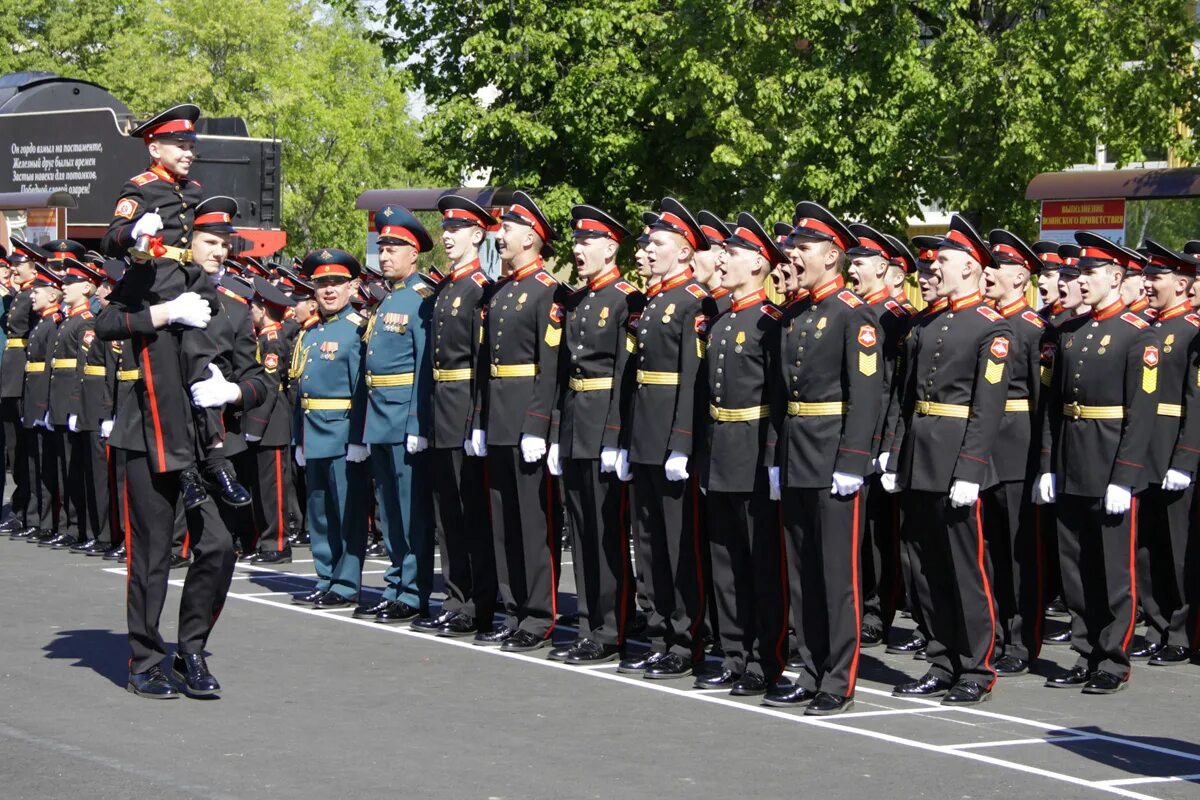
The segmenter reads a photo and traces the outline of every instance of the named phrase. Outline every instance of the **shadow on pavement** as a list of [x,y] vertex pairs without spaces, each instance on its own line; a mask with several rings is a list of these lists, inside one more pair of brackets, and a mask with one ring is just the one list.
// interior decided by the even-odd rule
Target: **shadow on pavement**
[[129,644],[126,635],[109,630],[92,629],[58,631],[55,638],[43,648],[47,658],[76,660],[72,666],[85,667],[106,678],[119,687],[124,688],[128,679]]
[[[1114,737],[1130,744],[1125,744],[1104,739],[1084,739],[1073,737],[1064,731],[1047,731],[1047,737],[1062,735],[1060,739],[1051,739],[1052,745],[1093,761],[1135,776],[1155,777],[1200,775],[1200,744],[1166,737],[1134,736],[1107,731],[1099,726],[1080,726],[1071,729],[1077,733]],[[1200,778],[1194,777],[1186,782],[1200,785]]]

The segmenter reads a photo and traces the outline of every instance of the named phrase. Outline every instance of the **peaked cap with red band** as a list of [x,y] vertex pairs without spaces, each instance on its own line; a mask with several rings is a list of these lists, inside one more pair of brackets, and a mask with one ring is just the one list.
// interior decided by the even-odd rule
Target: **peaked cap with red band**
[[38,264],[33,282],[33,286],[41,286],[54,288],[58,289],[62,289],[62,275],[43,264]]
[[81,262],[85,257],[88,248],[79,243],[68,239],[50,240],[41,247],[47,253],[49,262],[62,262],[69,258]]
[[611,239],[619,244],[632,233],[611,216],[602,210],[590,205],[582,204],[573,206],[571,210],[572,222],[572,232],[574,237],[602,237]]
[[1064,264],[1063,259],[1059,252],[1060,243],[1048,240],[1040,240],[1031,244],[1031,249],[1037,254],[1041,262],[1041,271],[1056,271]]
[[255,276],[252,283],[254,291],[254,299],[258,302],[281,308],[293,307],[296,302],[286,294],[278,287],[261,277]]
[[917,252],[918,269],[926,268],[936,260],[937,251],[941,245],[941,241],[943,237],[934,235],[919,235],[912,237],[911,241]]
[[893,251],[884,234],[867,225],[859,223],[852,223],[847,227],[857,242],[846,250],[847,256],[876,256],[890,259],[893,255]]
[[712,245],[717,245],[721,244],[732,235],[732,226],[728,225],[713,213],[706,210],[701,210],[696,218],[702,232]]
[[1112,264],[1140,272],[1146,260],[1143,256],[1100,235],[1089,231],[1080,231],[1075,234],[1075,239],[1080,247],[1080,252],[1078,266],[1081,270],[1085,270]]
[[1009,231],[1002,229],[994,229],[989,232],[988,239],[993,259],[1000,264],[1009,264],[1021,266],[1031,273],[1039,272],[1041,265],[1041,260],[1036,252],[1031,248],[1019,237]]
[[791,236],[815,239],[831,242],[844,253],[859,243],[848,227],[827,209],[819,204],[811,201],[803,201],[797,204],[793,218],[793,230]]
[[377,244],[382,245],[409,245],[415,247],[418,253],[427,252],[433,249],[432,238],[422,223],[406,208],[396,205],[389,205],[377,211],[374,217],[374,224],[378,235]]
[[301,269],[304,276],[311,281],[327,277],[343,277],[348,280],[358,277],[362,271],[360,262],[347,252],[334,248],[325,248],[309,252],[302,261]]
[[152,140],[173,139],[191,141],[196,141],[196,123],[201,114],[200,108],[192,104],[183,104],[172,107],[129,131],[131,137],[141,137],[148,145]]
[[643,223],[643,229],[636,239],[638,245],[643,246],[649,243],[652,227],[658,220],[659,215],[655,212],[649,211],[644,211],[641,215]]
[[87,249],[81,244],[72,240],[61,239],[47,242],[42,246],[49,256],[48,263],[57,271],[61,284],[87,282],[98,285],[103,281],[103,276],[91,265],[87,263]]
[[782,245],[791,234],[792,228],[790,223],[782,221],[778,221],[773,224],[772,230],[777,243]]
[[105,281],[106,277],[104,273],[91,264],[68,257],[62,261],[66,269],[60,273],[61,284],[69,284],[86,282],[94,286],[98,286]]
[[243,274],[249,277],[255,277],[270,278],[270,272],[256,257],[250,256],[242,256],[244,264]]
[[457,195],[446,195],[438,199],[437,207],[443,216],[441,224],[443,228],[452,228],[472,225],[488,229],[496,227],[498,222],[486,209],[470,199]]
[[29,261],[37,263],[45,263],[51,255],[35,244],[23,240],[16,237],[9,237],[14,249],[9,258],[10,262],[14,264]]
[[513,204],[501,216],[501,220],[519,223],[530,227],[546,242],[556,239],[557,235],[540,209],[534,201],[527,193],[518,190],[513,193]]
[[939,249],[948,248],[964,252],[976,260],[983,268],[993,263],[990,249],[985,241],[965,218],[957,214],[953,214],[950,223],[950,228],[946,236],[939,242]]
[[756,218],[747,212],[741,212],[738,216],[735,229],[724,241],[725,247],[738,247],[753,250],[766,259],[772,266],[787,260],[772,236],[768,234]]
[[708,250],[711,246],[708,238],[704,234],[698,221],[682,203],[671,197],[665,197],[661,204],[661,209],[657,220],[650,225],[651,230],[672,232],[685,238],[694,250]]
[[1200,259],[1188,254],[1176,252],[1150,239],[1145,239],[1144,244],[1145,248],[1149,254],[1149,260],[1144,269],[1146,275],[1169,273],[1175,273],[1183,276],[1194,277],[1200,264]]
[[218,234],[230,234],[237,231],[232,222],[238,214],[238,203],[234,198],[226,196],[214,196],[204,200],[196,206],[195,213],[194,230]]
[[915,257],[906,245],[897,238],[884,233],[884,238],[891,247],[892,251],[892,255],[889,260],[892,265],[901,268],[906,273],[912,273],[916,271],[917,267],[917,262]]

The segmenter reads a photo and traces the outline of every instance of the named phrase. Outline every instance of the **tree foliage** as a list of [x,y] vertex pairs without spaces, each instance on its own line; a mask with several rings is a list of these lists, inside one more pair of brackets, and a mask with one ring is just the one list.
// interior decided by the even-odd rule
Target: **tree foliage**
[[[1098,140],[1135,161],[1141,152],[1174,146],[1186,158],[1196,149],[1178,125],[1200,123],[1191,44],[1198,34],[1184,0],[996,0],[887,0],[480,0],[466,7],[456,0],[387,0],[381,44],[391,61],[406,64],[434,110],[424,121],[431,168],[449,182],[474,169],[491,167],[493,184],[532,187],[561,225],[570,203],[587,199],[636,222],[637,211],[667,193],[727,215],[746,208],[770,220],[788,216],[795,200],[813,198],[846,215],[898,228],[926,202],[968,212],[983,226],[1001,224],[1032,234],[1037,208],[1022,198],[1026,184],[1036,173],[1090,160]],[[495,100],[485,105],[477,97],[491,89]]]

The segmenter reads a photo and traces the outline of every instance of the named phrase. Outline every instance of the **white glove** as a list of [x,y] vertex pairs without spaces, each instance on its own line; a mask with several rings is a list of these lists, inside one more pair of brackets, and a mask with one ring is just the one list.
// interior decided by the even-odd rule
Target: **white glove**
[[1033,498],[1033,502],[1038,505],[1055,503],[1056,499],[1056,475],[1053,473],[1044,473],[1039,476],[1034,488]]
[[890,460],[890,452],[885,451],[880,454],[876,460],[877,467],[880,473],[884,473],[887,472],[887,467]]
[[664,469],[667,480],[672,481],[678,481],[685,480],[689,477],[688,468],[688,456],[676,451],[671,451],[665,463]]
[[205,328],[211,319],[212,313],[209,304],[194,292],[186,292],[167,302],[168,320],[170,324],[180,324],[197,328]]
[[549,445],[546,455],[546,463],[550,474],[557,477],[562,475],[562,467],[559,446],[556,442]]
[[768,467],[769,493],[769,499],[773,501],[777,501],[781,499],[781,472],[780,467],[776,466]]
[[618,448],[602,448],[600,455],[600,469],[601,473],[610,473],[616,470],[619,454]]
[[546,455],[546,440],[539,436],[531,436],[526,432],[521,435],[521,458],[528,464],[534,464],[542,460],[542,456]]
[[346,460],[351,463],[359,463],[364,461],[370,456],[370,445],[354,444],[347,445]]
[[896,472],[885,472],[880,477],[880,484],[884,491],[890,494],[894,494],[900,491],[900,487],[898,483]]
[[106,439],[110,437],[114,426],[114,420],[109,419],[101,421],[99,433],[101,437]]
[[246,433],[242,435],[246,442],[252,443],[261,441],[261,436],[253,434]]
[[831,491],[835,496],[850,496],[857,492],[861,487],[863,483],[863,478],[862,476],[834,471],[833,476]]
[[240,390],[237,384],[229,382],[215,365],[210,364],[208,368],[211,377],[193,384],[191,390],[193,404],[202,408],[215,408],[236,402],[240,397]]
[[154,235],[163,229],[163,222],[161,217],[158,213],[150,212],[141,216],[134,225],[130,235],[135,239],[143,235]]
[[1109,484],[1106,489],[1104,500],[1105,511],[1111,515],[1122,515],[1129,511],[1131,506],[1132,492],[1131,487]]
[[1182,491],[1186,489],[1191,485],[1192,477],[1189,473],[1179,470],[1169,468],[1162,482],[1162,489],[1166,491]]
[[68,430],[71,432],[78,432],[78,416],[75,414],[70,414],[68,418]]
[[957,508],[967,507],[974,504],[978,500],[979,488],[979,484],[966,481],[959,479],[955,479],[950,489],[949,498],[951,505]]
[[410,454],[416,454],[428,449],[428,438],[417,435],[408,435],[406,438],[406,451]]
[[483,429],[473,429],[470,438],[464,441],[464,450],[466,454],[475,457],[483,457],[487,456],[486,433]]
[[297,445],[294,449],[294,460],[299,467],[305,467],[306,463],[306,458],[303,445]]
[[48,411],[44,415],[41,425],[44,428],[50,431],[54,430],[54,427],[50,419],[50,415]]
[[629,451],[626,449],[620,449],[617,453],[615,471],[619,480],[623,482],[631,481],[632,475],[629,459]]

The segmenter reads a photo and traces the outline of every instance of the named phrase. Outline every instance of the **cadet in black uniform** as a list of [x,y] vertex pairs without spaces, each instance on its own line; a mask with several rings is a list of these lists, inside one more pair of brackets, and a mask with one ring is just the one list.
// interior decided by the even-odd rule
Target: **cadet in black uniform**
[[4,424],[6,455],[14,486],[11,502],[12,516],[0,525],[0,532],[15,539],[26,538],[37,533],[38,497],[36,490],[36,441],[22,422],[22,406],[28,338],[40,317],[32,308],[33,285],[36,274],[35,247],[13,239],[14,250],[7,258],[11,266],[15,293],[5,319],[7,338],[3,360],[0,364],[0,418]]
[[697,678],[696,689],[728,689],[732,695],[749,696],[763,694],[780,679],[788,649],[783,539],[777,505],[771,495],[767,469],[774,464],[776,431],[770,421],[770,383],[778,364],[778,328],[784,312],[767,301],[764,283],[774,266],[784,261],[783,254],[752,214],[740,213],[735,230],[723,241],[716,271],[730,305],[711,322],[706,356],[708,385],[714,398],[709,405],[698,464],[700,485],[706,489],[707,527],[719,641],[723,655],[721,669]]
[[[655,282],[637,327],[638,341],[636,383],[628,424],[623,432],[623,452],[618,454],[618,472],[623,476],[632,473],[638,567],[645,571],[644,592],[651,608],[647,632],[652,646],[649,654],[631,654],[622,660],[618,670],[657,680],[690,676],[703,647],[704,575],[699,541],[698,488],[689,471],[695,444],[696,415],[707,394],[702,370],[708,321],[715,316],[715,305],[706,288],[695,280],[690,266],[695,252],[711,246],[689,211],[678,200],[664,198],[660,216],[652,225],[646,256]],[[721,402],[718,392],[712,402]]]
[[541,252],[555,234],[534,201],[524,192],[514,192],[514,203],[503,216],[496,244],[511,273],[490,295],[485,335],[488,382],[480,382],[473,428],[484,431],[482,440],[487,456],[498,582],[506,619],[493,633],[476,636],[476,644],[497,645],[509,652],[530,651],[549,644],[557,615],[555,554],[560,536],[555,489],[544,463],[558,378],[558,353],[562,332],[564,291],[557,280],[544,269]]
[[871,440],[882,403],[882,374],[880,338],[874,315],[857,295],[845,288],[841,271],[847,250],[858,242],[842,222],[821,205],[804,201],[797,205],[786,252],[808,296],[788,308],[780,334],[780,368],[774,376],[772,398],[780,431],[772,483],[781,494],[791,592],[791,611],[801,665],[796,683],[771,687],[764,702],[781,708],[808,704],[807,715],[838,714],[852,706],[857,676],[862,615],[859,557],[865,517],[861,489],[872,459]]
[[575,265],[586,284],[565,299],[564,343],[560,353],[558,412],[552,426],[548,464],[554,474],[562,474],[566,511],[570,533],[579,612],[579,640],[551,650],[550,658],[573,664],[598,663],[616,658],[624,642],[634,603],[629,534],[627,489],[616,474],[620,440],[635,379],[631,354],[637,345],[628,320],[643,308],[644,296],[622,278],[616,260],[619,244],[631,233],[605,212],[586,204],[572,207]]
[[986,565],[978,492],[997,483],[991,452],[1003,414],[1009,376],[1008,360],[1012,329],[1000,314],[983,303],[979,288],[982,268],[992,262],[988,246],[965,220],[955,214],[948,235],[941,240],[934,270],[939,276],[938,295],[949,298],[949,307],[929,324],[916,329],[902,397],[898,455],[894,459],[899,485],[907,490],[906,523],[914,526],[920,563],[930,594],[922,611],[932,637],[927,647],[928,673],[920,679],[894,688],[898,696],[942,696],[945,704],[973,704],[988,699],[996,678],[992,660],[997,626]]
[[1151,257],[1143,272],[1149,309],[1154,311],[1151,326],[1160,344],[1157,404],[1146,465],[1147,488],[1139,496],[1142,517],[1137,536],[1138,553],[1136,595],[1143,607],[1147,625],[1146,644],[1130,654],[1131,658],[1148,658],[1152,666],[1171,666],[1189,663],[1192,655],[1192,616],[1195,591],[1189,556],[1190,514],[1193,507],[1194,474],[1200,457],[1199,425],[1186,432],[1186,405],[1195,403],[1200,375],[1196,368],[1200,355],[1200,317],[1192,313],[1188,295],[1200,260],[1174,251],[1148,239],[1144,242]]
[[29,337],[25,370],[26,374],[22,404],[23,424],[29,441],[34,469],[32,475],[38,500],[38,531],[27,538],[40,544],[48,544],[64,533],[59,527],[63,520],[63,489],[60,471],[61,449],[61,434],[53,430],[49,417],[49,385],[51,362],[59,324],[63,319],[61,305],[61,277],[44,265],[39,265],[34,283],[33,310],[40,316]]
[[412,629],[459,637],[491,634],[497,593],[495,550],[493,545],[485,462],[471,440],[476,425],[473,419],[477,383],[485,382],[489,362],[483,340],[486,294],[492,284],[480,266],[479,251],[487,230],[497,224],[495,218],[473,201],[453,195],[439,199],[439,210],[443,213],[441,241],[452,267],[438,286],[431,324],[431,347],[433,358],[432,427],[430,465],[437,538],[446,598],[438,617],[413,620]]
[[722,244],[732,233],[731,227],[714,214],[706,210],[701,210],[696,217],[701,231],[710,244],[709,249],[698,251],[693,258],[693,270],[696,280],[708,289],[717,307],[717,313],[722,313],[728,309],[731,303],[730,292],[721,285],[721,277],[715,272],[718,262],[724,253]]
[[1059,328],[1047,403],[1037,495],[1040,503],[1056,502],[1060,555],[1066,604],[1079,619],[1072,626],[1072,647],[1080,654],[1073,668],[1045,684],[1057,688],[1083,688],[1084,693],[1107,694],[1122,690],[1130,675],[1129,648],[1136,621],[1134,562],[1138,522],[1138,504],[1134,495],[1147,485],[1146,461],[1158,403],[1159,346],[1153,330],[1143,318],[1128,310],[1121,298],[1121,281],[1127,264],[1135,258],[1131,252],[1098,235],[1086,232],[1075,235],[1082,249],[1079,261],[1081,297],[1092,309],[1090,315],[1073,319]]

